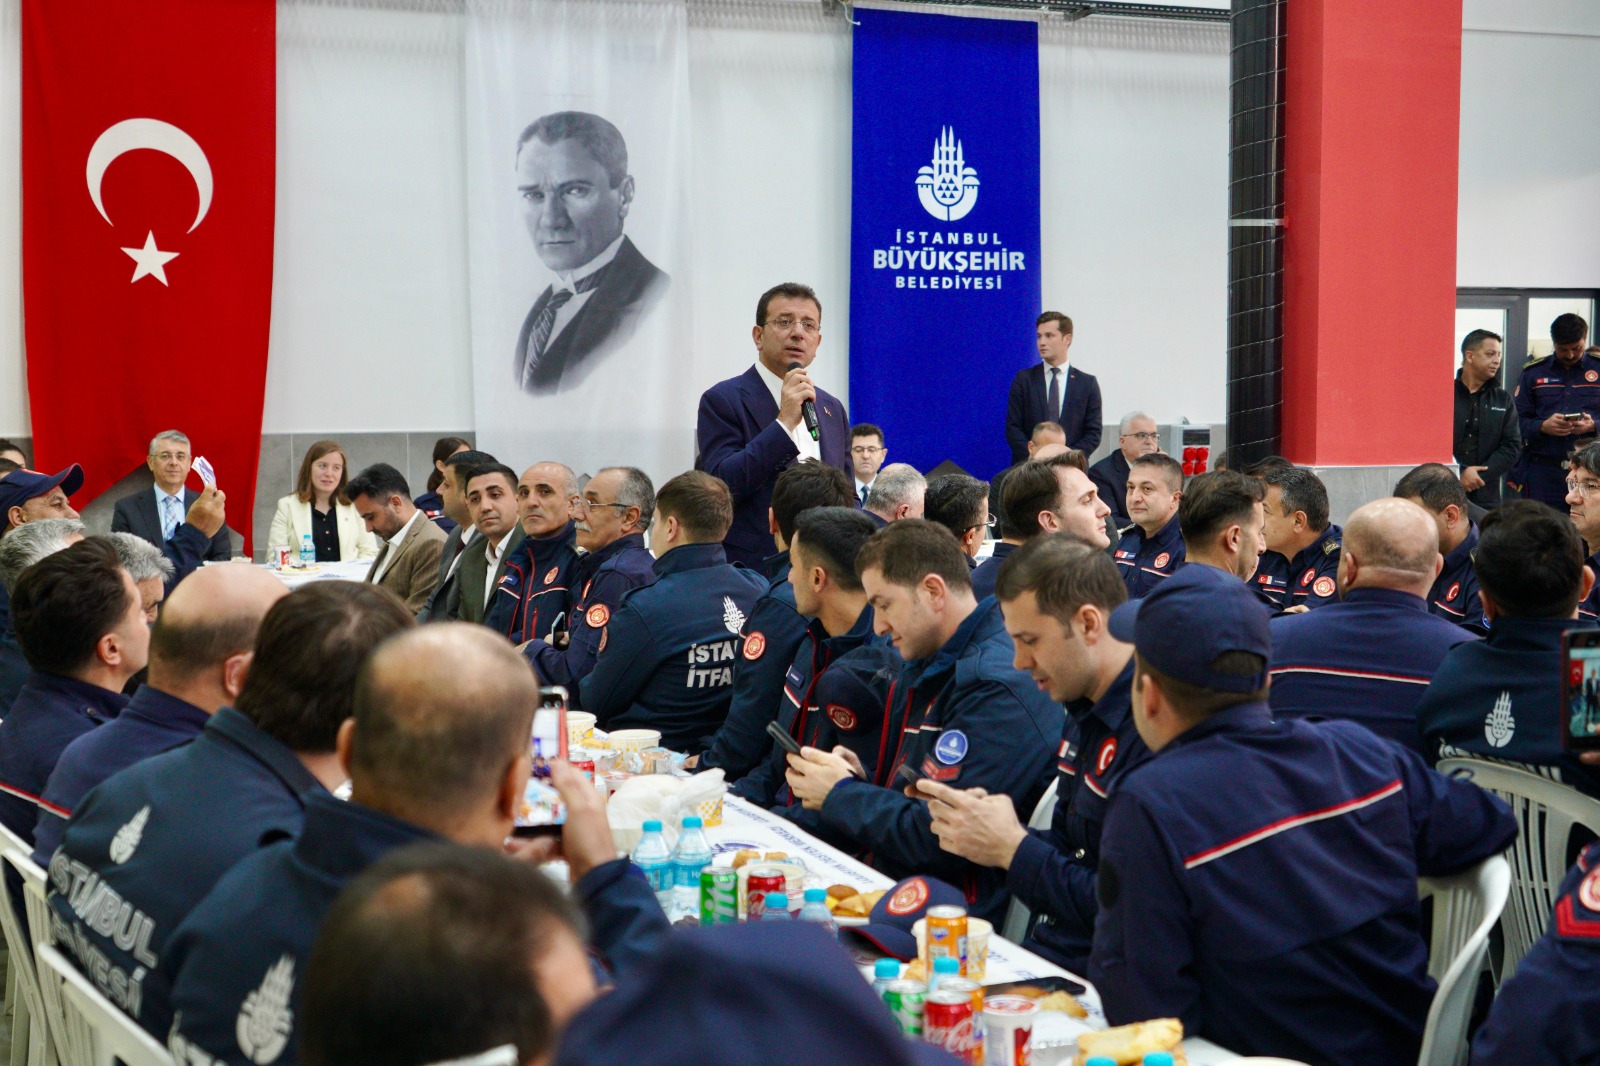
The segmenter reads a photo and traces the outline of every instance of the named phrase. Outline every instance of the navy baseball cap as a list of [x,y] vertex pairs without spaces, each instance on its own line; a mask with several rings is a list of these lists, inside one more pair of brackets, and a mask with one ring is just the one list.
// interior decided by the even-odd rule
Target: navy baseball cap
[[84,476],[81,466],[74,464],[54,475],[49,475],[24,468],[12,471],[0,479],[0,514],[48,492],[59,485],[69,497],[82,487]]
[[615,989],[578,1012],[562,1036],[554,1060],[556,1066],[698,1066],[709,1061],[823,1063],[833,1066],[959,1066],[960,1061],[941,1047],[906,1038],[840,945],[817,923],[786,921],[731,924],[674,931],[661,951],[620,977]]
[[916,921],[922,918],[930,907],[948,905],[967,907],[967,899],[962,891],[944,882],[929,877],[917,876],[901,881],[887,891],[870,912],[868,923],[864,926],[841,928],[841,933],[863,938],[881,950],[903,962],[917,957],[917,943],[912,929]]
[[[1250,692],[1265,686],[1272,645],[1268,614],[1250,587],[1232,575],[1207,565],[1188,563],[1141,600],[1125,602],[1112,612],[1108,625],[1114,638],[1134,645],[1140,657],[1158,672],[1175,680],[1218,691]],[[1262,672],[1246,676],[1212,670],[1212,665],[1221,654],[1238,651],[1260,655],[1264,663]]]

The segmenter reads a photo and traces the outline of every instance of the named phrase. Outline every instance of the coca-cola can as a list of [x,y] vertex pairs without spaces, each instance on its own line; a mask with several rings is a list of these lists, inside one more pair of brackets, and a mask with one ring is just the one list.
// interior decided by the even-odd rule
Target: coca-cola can
[[756,921],[760,919],[765,909],[765,900],[768,893],[786,893],[786,872],[780,868],[772,866],[752,867],[747,877],[746,888],[747,903],[746,910],[747,921]]
[[942,987],[928,996],[924,1006],[923,1029],[923,1042],[943,1048],[969,1066],[981,1066],[983,1046],[978,1029],[970,991],[947,990]]
[[275,564],[277,569],[282,570],[288,569],[291,565],[291,549],[286,546],[278,546],[274,549],[275,557]]

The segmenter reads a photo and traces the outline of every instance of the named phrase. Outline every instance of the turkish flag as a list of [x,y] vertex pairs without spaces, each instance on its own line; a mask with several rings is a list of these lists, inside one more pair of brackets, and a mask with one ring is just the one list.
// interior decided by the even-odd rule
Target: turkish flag
[[78,461],[87,475],[80,506],[141,465],[151,436],[179,428],[216,468],[230,526],[243,534],[248,552],[259,454],[271,301],[275,156],[275,0],[24,0],[22,20],[22,153],[23,273],[26,355],[36,467],[51,472]]

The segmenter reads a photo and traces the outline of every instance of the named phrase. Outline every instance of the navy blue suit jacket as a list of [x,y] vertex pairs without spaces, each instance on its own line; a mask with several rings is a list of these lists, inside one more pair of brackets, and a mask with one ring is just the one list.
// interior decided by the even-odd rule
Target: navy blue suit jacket
[[1027,460],[1027,445],[1034,426],[1043,421],[1059,421],[1065,431],[1067,445],[1088,455],[1098,447],[1102,433],[1102,413],[1101,394],[1096,378],[1068,364],[1066,395],[1059,419],[1048,409],[1045,376],[1038,362],[1016,373],[1010,388],[1007,411],[1006,432],[1013,464]]
[[[197,528],[182,520],[170,541],[162,537],[162,525],[153,490],[148,488],[115,502],[112,531],[131,532],[161,549],[175,567],[174,579],[167,586],[168,590],[205,560],[230,560],[233,554],[229,528],[225,526],[209,539]],[[199,494],[185,487],[182,494],[184,511],[198,498]]]
[[[767,519],[773,485],[778,474],[798,458],[798,448],[778,420],[778,406],[755,364],[742,374],[711,386],[700,398],[697,421],[697,467],[724,480],[732,493],[735,509],[733,524],[723,542],[727,559],[757,569],[775,550]],[[843,402],[818,388],[816,402],[821,460],[850,474],[850,423]]]

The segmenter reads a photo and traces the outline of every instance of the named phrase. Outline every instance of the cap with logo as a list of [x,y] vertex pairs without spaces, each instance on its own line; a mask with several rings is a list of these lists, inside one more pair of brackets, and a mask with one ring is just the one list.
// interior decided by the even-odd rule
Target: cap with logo
[[[1125,603],[1114,610],[1109,620],[1110,633],[1119,640],[1133,644],[1142,660],[1166,677],[1218,691],[1250,692],[1265,686],[1272,644],[1268,613],[1248,586],[1236,578],[1208,565],[1188,564],[1142,599]],[[1215,670],[1213,664],[1226,652],[1246,652],[1261,656],[1264,668],[1257,674],[1243,675]]]
[[77,492],[82,486],[84,479],[82,468],[76,463],[59,472],[51,475],[23,468],[12,471],[0,479],[0,514],[45,494],[58,486],[69,496]]
[[931,878],[919,876],[903,880],[886,892],[871,911],[866,925],[841,929],[840,933],[861,937],[885,952],[903,961],[908,961],[917,955],[917,944],[912,928],[917,920],[923,918],[930,907],[947,905],[966,906],[968,901],[962,891],[944,882]]

